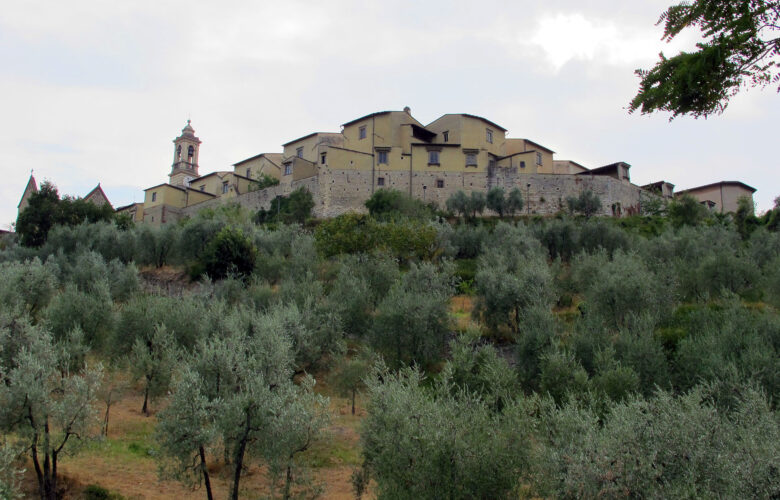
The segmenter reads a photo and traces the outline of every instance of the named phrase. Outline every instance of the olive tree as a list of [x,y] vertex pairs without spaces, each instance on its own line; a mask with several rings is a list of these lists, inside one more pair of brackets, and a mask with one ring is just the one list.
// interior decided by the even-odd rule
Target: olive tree
[[67,452],[75,451],[74,444],[88,437],[96,427],[97,417],[95,402],[102,377],[102,366],[91,368],[73,363],[72,357],[67,354],[69,350],[63,343],[55,343],[50,332],[39,326],[24,326],[15,332],[16,339],[11,343],[9,334],[0,336],[3,351],[13,350],[2,357],[14,360],[9,366],[0,366],[0,427],[6,433],[13,433],[29,450],[38,483],[40,499],[45,500],[56,500],[58,488],[58,468],[61,457]]
[[161,413],[157,434],[161,444],[161,460],[164,473],[187,482],[204,482],[207,486],[207,495],[211,495],[207,459],[221,448],[231,474],[230,499],[238,499],[242,472],[252,460],[263,459],[272,464],[274,472],[284,471],[286,485],[293,480],[293,457],[312,444],[326,422],[322,409],[327,407],[327,400],[312,393],[313,380],[306,378],[300,386],[292,382],[295,359],[292,342],[281,315],[251,315],[243,317],[237,313],[226,318],[217,335],[201,339],[175,385],[170,406]]

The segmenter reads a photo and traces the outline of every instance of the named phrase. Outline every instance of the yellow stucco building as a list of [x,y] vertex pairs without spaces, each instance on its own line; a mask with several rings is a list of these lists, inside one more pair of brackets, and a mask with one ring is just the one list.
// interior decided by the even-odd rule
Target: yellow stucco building
[[[643,187],[630,183],[630,164],[619,162],[592,169],[570,160],[556,160],[554,150],[529,139],[507,137],[507,129],[483,117],[464,113],[446,114],[426,125],[414,118],[408,107],[401,111],[379,111],[344,123],[339,132],[314,132],[283,144],[281,153],[261,153],[233,164],[232,171],[217,171],[201,176],[198,161],[201,143],[189,121],[174,142],[174,153],[168,182],[145,189],[144,203],[120,208],[135,220],[153,224],[175,221],[213,203],[233,200],[252,209],[267,208],[274,197],[287,194],[299,187],[309,188],[315,199],[316,216],[329,216],[348,211],[364,210],[363,203],[376,189],[395,189],[441,205],[455,190],[485,190],[495,186],[522,188],[528,213],[554,213],[564,206],[565,197],[589,189],[602,196],[605,215],[621,215],[641,212],[643,196],[672,196],[673,185],[663,182],[660,192],[657,183]],[[264,178],[278,179],[279,184],[259,190],[257,181]]]

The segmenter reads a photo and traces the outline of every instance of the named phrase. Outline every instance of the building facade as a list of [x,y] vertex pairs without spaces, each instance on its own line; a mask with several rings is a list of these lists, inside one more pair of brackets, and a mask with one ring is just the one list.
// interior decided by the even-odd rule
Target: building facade
[[[565,209],[566,198],[590,189],[602,199],[602,215],[620,216],[641,213],[643,202],[651,197],[671,198],[674,186],[663,181],[643,187],[630,183],[630,164],[619,162],[591,169],[571,160],[556,160],[554,151],[530,139],[508,137],[505,128],[483,117],[464,113],[446,114],[426,125],[414,118],[409,107],[401,111],[379,111],[344,123],[339,132],[314,132],[283,144],[281,153],[261,153],[234,164],[232,171],[217,171],[200,176],[198,160],[201,143],[189,121],[174,142],[174,156],[168,182],[146,189],[143,205],[133,204],[119,210],[131,213],[134,219],[153,224],[172,222],[215,204],[234,201],[252,210],[267,209],[274,198],[304,186],[312,193],[315,202],[314,216],[329,217],[352,211],[365,211],[364,202],[378,189],[395,189],[427,202],[434,202],[441,206],[457,191],[485,191],[495,186],[520,189],[526,201],[524,211],[528,214],[552,214]],[[259,179],[275,179],[279,183],[259,190]],[[722,200],[721,205],[732,211],[731,205]]]

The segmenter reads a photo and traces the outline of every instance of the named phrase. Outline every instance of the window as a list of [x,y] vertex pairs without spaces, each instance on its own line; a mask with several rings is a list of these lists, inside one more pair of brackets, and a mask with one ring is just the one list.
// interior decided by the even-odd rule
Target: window
[[247,178],[251,178],[251,170],[252,169],[248,168],[246,170],[246,176]]
[[491,168],[495,167],[496,166],[496,162],[495,158],[490,157],[488,167]]
[[542,165],[542,154],[539,152],[537,152],[536,155],[536,164],[538,165]]
[[384,186],[385,184],[385,178],[383,177],[378,177],[377,180],[377,185],[380,186]]
[[320,158],[321,164],[324,165],[326,164],[326,153],[321,153]]
[[439,165],[439,151],[429,151],[429,162],[428,160],[429,165]]
[[449,138],[449,133],[448,131],[444,131],[442,134],[443,136],[443,140],[444,142],[448,142]]
[[467,153],[466,156],[466,166],[472,166],[476,167],[477,165],[477,155],[474,153]]
[[229,188],[229,184],[228,181],[224,181],[222,184],[222,192],[223,194],[227,193]]
[[205,189],[206,185],[201,185],[199,189],[201,190],[199,191],[205,192]]
[[388,152],[386,151],[378,151],[378,163],[381,164],[388,164]]
[[359,139],[365,139],[367,135],[366,132],[366,126],[362,126],[360,127],[359,128]]
[[525,161],[520,161],[520,168],[525,168],[526,166],[526,165]]
[[178,145],[177,148],[177,161],[181,161],[182,154],[182,150],[181,145]]
[[284,170],[284,175],[291,175],[292,173],[292,164],[290,163],[288,163],[284,165],[285,169]]
[[493,131],[490,129],[486,129],[486,140],[487,142],[492,144],[493,142]]
[[188,163],[193,163],[194,153],[194,148],[193,146],[189,146],[188,149]]
[[156,200],[157,193],[155,192],[152,193],[152,197],[151,201],[153,202],[157,201]]
[[303,147],[298,147],[296,150],[296,156],[299,158],[303,158]]
[[443,188],[444,186],[444,180],[442,179],[437,179],[436,182],[436,187],[439,188]]

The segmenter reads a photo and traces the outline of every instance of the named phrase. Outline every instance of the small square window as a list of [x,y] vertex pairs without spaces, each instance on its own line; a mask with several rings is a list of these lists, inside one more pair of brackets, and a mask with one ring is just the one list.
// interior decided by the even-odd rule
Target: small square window
[[326,164],[326,153],[321,153],[320,158],[322,166]]
[[490,129],[486,129],[486,140],[487,142],[492,144],[493,142],[493,131]]
[[290,163],[286,163],[285,166],[284,175],[291,175],[292,173],[292,164]]
[[377,185],[380,186],[384,186],[385,184],[385,178],[383,177],[378,177],[377,180]]
[[520,161],[520,168],[525,168],[526,166],[526,162],[524,161]]
[[472,166],[476,167],[477,165],[477,155],[474,153],[467,153],[466,156],[466,166]]
[[538,165],[542,165],[542,154],[539,152],[537,152],[536,155],[536,164]]
[[360,127],[359,128],[359,139],[365,139],[367,135],[366,130],[366,126],[362,126]]
[[488,163],[489,168],[492,168],[496,166],[496,160],[494,158],[490,158],[489,161],[489,165]]
[[154,202],[156,201],[157,193],[155,192],[152,193],[152,197],[151,201]]
[[436,187],[439,188],[443,188],[444,186],[444,180],[442,179],[437,179],[436,182]]
[[378,163],[381,164],[388,164],[388,152],[386,151],[378,151]]
[[439,152],[437,151],[429,151],[429,159],[428,163],[434,165],[439,165]]
[[296,150],[296,156],[299,158],[303,158],[303,147],[298,147]]
[[206,185],[201,185],[199,189],[200,189],[201,192],[205,192]]
[[444,142],[448,142],[449,138],[449,131],[445,131],[441,134],[443,135],[443,140]]
[[249,168],[247,168],[246,172],[246,176],[247,178],[251,178],[251,169]]
[[229,188],[229,183],[226,181],[225,180],[222,184],[222,193],[224,194],[228,192]]

